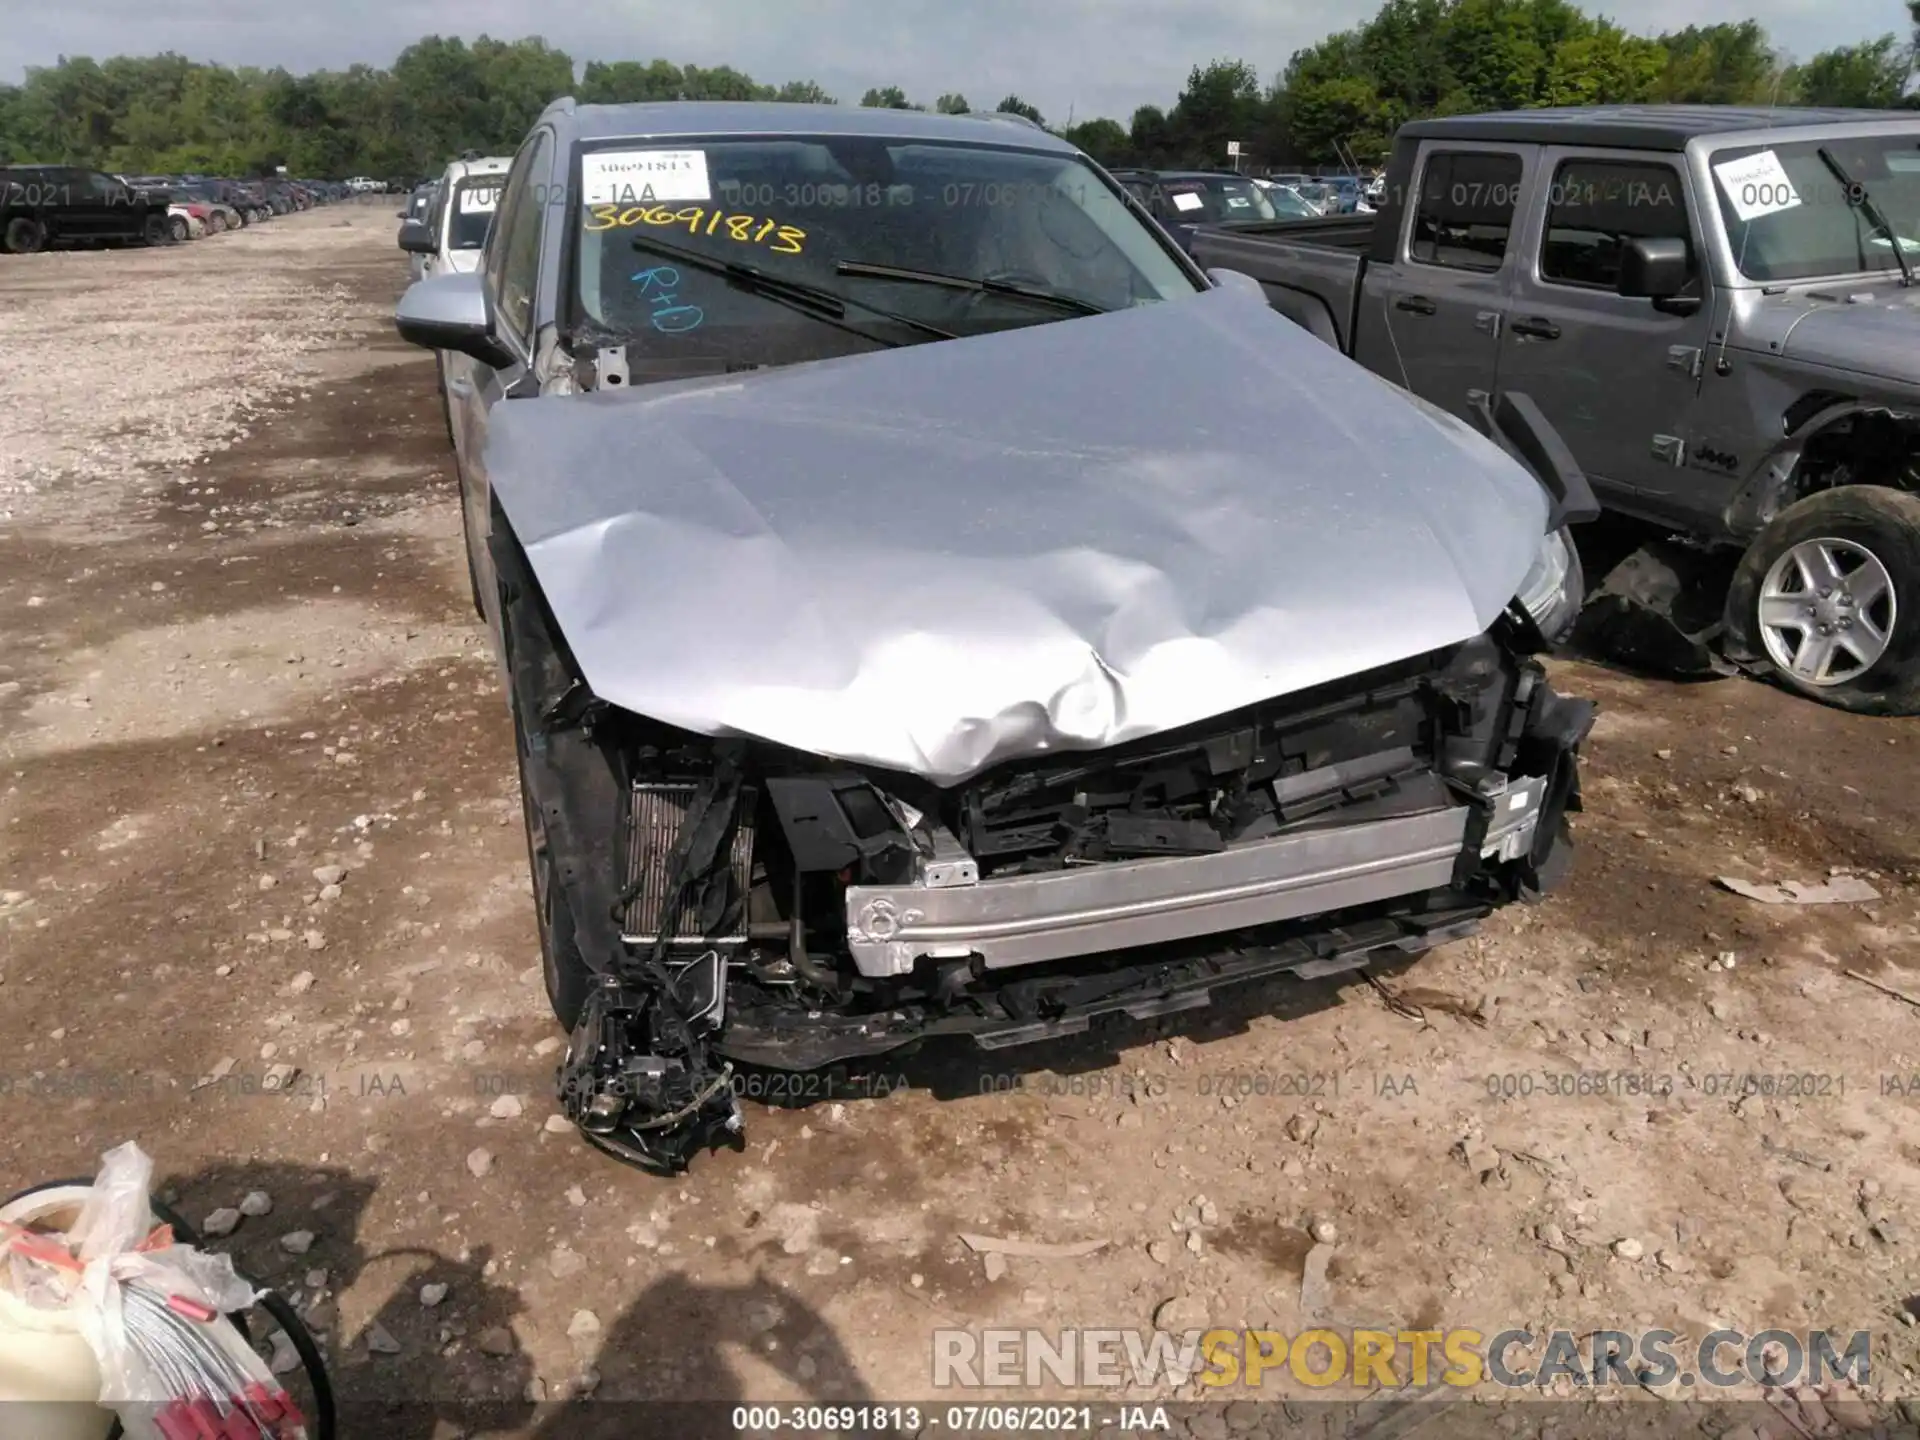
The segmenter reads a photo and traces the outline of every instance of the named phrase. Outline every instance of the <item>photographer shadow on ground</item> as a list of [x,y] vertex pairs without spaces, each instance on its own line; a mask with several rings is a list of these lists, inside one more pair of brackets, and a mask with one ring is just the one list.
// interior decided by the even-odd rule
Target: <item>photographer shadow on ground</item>
[[[512,1430],[533,1423],[536,1409],[527,1397],[533,1362],[515,1346],[502,1355],[482,1352],[482,1337],[503,1334],[525,1307],[514,1290],[487,1277],[491,1253],[485,1246],[452,1257],[427,1246],[400,1245],[369,1253],[359,1236],[379,1179],[342,1168],[244,1162],[157,1181],[155,1193],[197,1229],[215,1209],[236,1208],[255,1191],[268,1197],[272,1209],[263,1216],[249,1216],[227,1237],[203,1237],[206,1247],[232,1254],[237,1267],[256,1285],[273,1288],[293,1305],[321,1342],[343,1436],[369,1435],[412,1440],[484,1428]],[[339,1297],[348,1292],[385,1297],[371,1316],[350,1302],[343,1320]],[[270,1335],[275,1323],[256,1307],[246,1318],[255,1337]],[[312,1395],[298,1371],[280,1376],[303,1406]]]
[[[830,1323],[791,1292],[763,1275],[739,1285],[704,1286],[678,1274],[656,1280],[602,1335],[582,1370],[592,1384],[591,1395],[543,1410],[536,1440],[609,1440],[658,1435],[684,1440],[732,1440],[742,1429],[734,1421],[733,1408],[742,1404],[871,1405],[872,1397]],[[739,1364],[729,1354],[752,1358]]]

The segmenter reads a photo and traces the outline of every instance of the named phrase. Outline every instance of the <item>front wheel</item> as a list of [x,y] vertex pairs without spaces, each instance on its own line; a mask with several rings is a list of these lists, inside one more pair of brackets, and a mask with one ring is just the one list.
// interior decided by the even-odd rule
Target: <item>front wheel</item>
[[191,226],[186,218],[178,216],[171,216],[168,223],[171,238],[175,243],[183,242],[189,239],[191,234]]
[[141,242],[150,247],[168,244],[172,238],[167,217],[160,215],[149,215],[142,223]]
[[1876,486],[1855,485],[1815,493],[1782,511],[1753,542],[1737,568],[1729,592],[1725,618],[1734,655],[1768,672],[1784,687],[1833,707],[1864,714],[1906,716],[1920,714],[1920,496]]
[[10,253],[17,254],[34,253],[46,247],[47,233],[44,226],[30,217],[19,216],[7,223],[4,234],[5,249]]
[[527,739],[516,703],[514,707],[515,738],[537,932],[540,944],[543,976],[550,1004],[559,1022],[571,1032],[577,1022],[596,978],[576,944],[571,912],[555,881],[556,862],[552,856],[542,816],[533,801],[527,782]]

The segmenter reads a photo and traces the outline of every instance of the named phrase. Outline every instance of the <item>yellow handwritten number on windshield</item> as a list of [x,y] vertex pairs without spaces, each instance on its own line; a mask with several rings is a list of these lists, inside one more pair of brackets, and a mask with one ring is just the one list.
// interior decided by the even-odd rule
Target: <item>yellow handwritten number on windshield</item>
[[675,210],[663,205],[622,207],[613,203],[590,206],[585,231],[594,232],[645,225],[664,227],[685,224],[690,234],[720,236],[739,243],[753,245],[766,244],[772,254],[803,254],[806,231],[773,219],[693,207]]

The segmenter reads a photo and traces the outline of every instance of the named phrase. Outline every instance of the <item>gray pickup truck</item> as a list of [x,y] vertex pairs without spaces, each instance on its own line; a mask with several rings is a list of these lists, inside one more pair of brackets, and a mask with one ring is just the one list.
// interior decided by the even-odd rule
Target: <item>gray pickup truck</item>
[[1707,637],[1729,661],[1833,706],[1874,714],[1920,714],[1920,289],[1920,118],[1875,111],[1648,106],[1493,113],[1416,121],[1398,132],[1378,215],[1200,230],[1191,247],[1198,264],[1256,278],[1274,308],[1385,378],[1461,418],[1508,389],[1531,395],[1561,434],[1607,509],[1664,527],[1725,558]]

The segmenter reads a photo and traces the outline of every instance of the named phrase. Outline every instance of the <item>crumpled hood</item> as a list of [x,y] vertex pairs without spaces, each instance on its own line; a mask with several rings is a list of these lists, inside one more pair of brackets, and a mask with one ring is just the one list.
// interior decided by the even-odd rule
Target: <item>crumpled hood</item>
[[1513,595],[1541,545],[1548,500],[1532,475],[1464,424],[1421,407],[1257,301],[1225,289],[1109,314],[742,375],[501,403],[491,416],[484,465],[588,686],[611,704],[707,735],[745,735],[952,784],[1007,758],[1115,745],[1462,641],[1487,628]]

